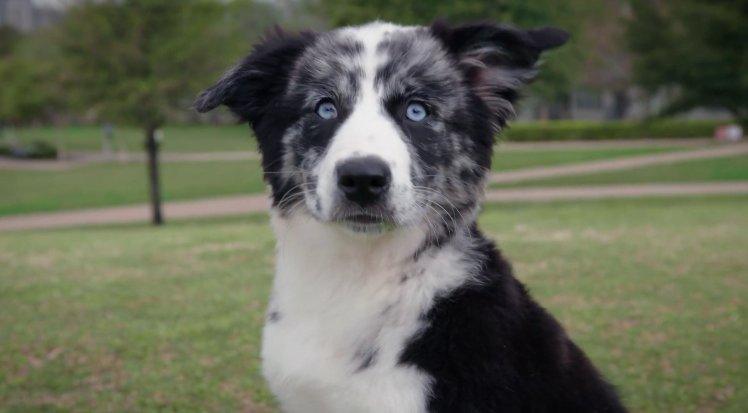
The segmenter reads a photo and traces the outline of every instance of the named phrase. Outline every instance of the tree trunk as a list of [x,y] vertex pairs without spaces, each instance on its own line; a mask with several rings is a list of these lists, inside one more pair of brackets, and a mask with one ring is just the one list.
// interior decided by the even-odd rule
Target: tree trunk
[[734,117],[736,122],[740,125],[743,130],[743,137],[748,136],[748,110],[742,109],[735,107],[729,107],[728,109]]
[[53,116],[55,129],[56,139],[57,159],[62,160],[67,158],[67,155],[63,130],[62,120],[56,115]]
[[67,158],[67,156],[62,128],[59,124],[55,126],[56,135],[56,139],[57,159],[59,160],[63,160]]
[[161,208],[160,189],[158,163],[158,143],[155,138],[156,127],[148,127],[146,130],[146,139],[145,146],[147,150],[150,192],[150,197],[152,209],[152,225],[161,225],[163,222]]
[[738,121],[743,130],[743,137],[748,137],[748,117],[744,117],[739,119],[738,120]]
[[544,103],[539,107],[538,112],[538,119],[544,121],[550,120],[549,119],[549,110],[548,106]]
[[572,101],[572,94],[563,94],[560,99],[558,103],[560,112],[559,111],[560,119],[568,120],[573,118]]
[[627,90],[623,89],[624,90],[616,90],[614,93],[614,105],[611,118],[614,120],[621,120],[625,118],[629,110],[631,103],[631,99],[629,95]]

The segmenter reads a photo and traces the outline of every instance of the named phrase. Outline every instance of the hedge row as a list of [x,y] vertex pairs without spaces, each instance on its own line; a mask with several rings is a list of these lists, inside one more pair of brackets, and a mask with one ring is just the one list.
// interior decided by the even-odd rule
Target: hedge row
[[581,140],[613,140],[636,139],[701,138],[713,137],[717,127],[730,123],[729,121],[691,121],[664,120],[646,122],[624,121],[595,122],[587,121],[559,121],[524,123],[514,123],[502,133],[501,140],[516,141],[558,141]]
[[24,159],[53,159],[57,157],[57,148],[44,141],[34,141],[29,147],[13,146],[1,143],[0,141],[0,156],[10,157]]

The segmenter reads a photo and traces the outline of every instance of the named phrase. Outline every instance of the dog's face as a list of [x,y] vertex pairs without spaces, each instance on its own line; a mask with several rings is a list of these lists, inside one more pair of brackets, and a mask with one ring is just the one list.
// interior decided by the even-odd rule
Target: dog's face
[[466,214],[472,214],[481,195],[490,166],[495,134],[513,114],[513,104],[520,88],[531,80],[541,51],[562,45],[568,36],[558,29],[546,28],[527,31],[493,22],[452,28],[438,22],[430,27],[404,27],[383,23],[373,23],[365,26],[344,28],[321,34],[304,32],[293,36],[279,31],[256,46],[253,52],[214,86],[199,95],[195,107],[203,113],[223,103],[254,128],[263,157],[266,180],[271,184],[274,205],[282,214],[305,213],[322,222],[339,224],[355,232],[379,233],[391,227],[425,226],[436,233],[447,230]]

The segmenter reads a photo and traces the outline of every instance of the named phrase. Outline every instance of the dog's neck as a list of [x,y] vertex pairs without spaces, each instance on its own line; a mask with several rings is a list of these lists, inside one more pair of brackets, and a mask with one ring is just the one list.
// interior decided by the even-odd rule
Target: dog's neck
[[312,270],[319,267],[319,263],[335,263],[346,268],[346,277],[365,276],[372,273],[385,273],[401,270],[405,271],[417,263],[425,253],[435,257],[446,244],[454,244],[452,250],[467,250],[471,235],[471,227],[475,222],[473,213],[469,214],[470,222],[460,222],[457,228],[437,234],[433,226],[426,225],[395,229],[378,235],[356,234],[334,225],[322,223],[306,214],[296,214],[286,216],[274,210],[271,214],[271,221],[277,237],[277,265],[283,267],[291,265],[301,270],[306,267]]
[[464,227],[443,243],[428,246],[429,228],[410,227],[397,229],[377,236],[352,234],[341,228],[320,222],[307,215],[297,214],[284,218],[278,213],[272,213],[272,222],[277,238],[276,267],[271,313],[276,307],[283,313],[302,318],[322,313],[327,309],[332,313],[353,306],[368,305],[373,315],[404,297],[422,297],[418,305],[429,306],[433,296],[463,283],[474,275],[476,260],[470,258],[475,246],[470,227]]

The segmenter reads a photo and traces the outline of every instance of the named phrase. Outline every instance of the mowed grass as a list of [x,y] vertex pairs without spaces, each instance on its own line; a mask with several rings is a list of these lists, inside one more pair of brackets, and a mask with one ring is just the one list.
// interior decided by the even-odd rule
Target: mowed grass
[[[36,171],[0,170],[0,216],[36,212],[43,212],[144,203],[149,199],[146,163],[117,164],[113,163],[87,166],[58,171]],[[187,163],[161,163],[162,198],[166,201],[194,199],[246,193],[257,193],[265,190],[259,161],[233,161],[229,162]]]
[[[190,126],[167,126],[163,128],[164,139],[161,146],[161,151],[179,153],[188,152],[256,151],[256,142],[252,136],[247,125],[212,126],[202,125],[192,125]],[[54,145],[61,136],[67,150],[90,151],[102,151],[103,131],[100,126],[71,126],[58,129],[51,127],[40,127],[24,128],[15,130],[15,134],[19,142],[27,144],[37,140],[43,140]],[[144,152],[144,131],[130,127],[116,127],[114,133],[113,150],[118,151],[122,149],[131,152]]]
[[[259,373],[260,333],[271,282],[274,240],[265,218],[244,218],[176,223],[157,229],[141,226],[82,229],[0,235],[0,412],[275,412],[275,405]],[[617,384],[632,412],[665,413],[719,412],[744,413],[748,402],[748,298],[748,230],[748,196],[682,199],[630,200],[485,206],[481,219],[484,230],[498,241],[520,276],[542,304],[563,322],[571,335],[611,381]]]
[[524,169],[538,167],[555,166],[628,157],[681,151],[686,150],[698,150],[700,146],[683,147],[679,146],[659,146],[654,147],[610,148],[590,149],[592,148],[566,149],[501,150],[501,146],[495,153],[492,170],[497,171],[502,171]]
[[[257,147],[256,141],[247,125],[226,125],[222,126],[193,125],[189,126],[167,126],[163,128],[164,140],[161,147],[162,151],[176,153],[238,151],[255,151]],[[531,159],[543,159],[543,163],[523,162],[524,156],[520,153],[516,158],[510,154],[517,150],[502,151],[502,161],[498,166],[499,169],[515,169],[519,167],[574,162],[631,155],[669,151],[679,147],[675,144],[671,146],[597,149],[546,150],[535,150]],[[59,129],[48,127],[22,128],[14,131],[18,142],[28,144],[36,140],[43,140],[55,145],[59,137],[62,137],[67,150],[75,150],[98,151],[102,149],[103,132],[100,126],[70,126]],[[143,152],[144,132],[136,128],[128,127],[119,127],[115,129],[114,151],[123,148],[131,152]]]
[[521,186],[534,187],[558,186],[608,185],[631,184],[668,183],[717,182],[748,181],[748,155],[738,155],[732,157],[683,162],[645,167],[630,170],[561,177],[506,184],[496,184],[491,187]]
[[[146,166],[140,163],[128,164],[111,163],[82,166],[59,171],[0,170],[0,216],[26,213],[55,211],[143,203],[148,201],[147,175]],[[258,161],[232,161],[227,162],[193,163],[162,163],[162,176],[163,196],[165,200],[185,200],[209,197],[257,193],[266,190]],[[552,151],[497,151],[494,167],[498,171],[564,164],[593,160],[679,150],[679,146],[666,148],[645,148],[560,150]]]

